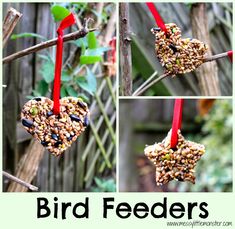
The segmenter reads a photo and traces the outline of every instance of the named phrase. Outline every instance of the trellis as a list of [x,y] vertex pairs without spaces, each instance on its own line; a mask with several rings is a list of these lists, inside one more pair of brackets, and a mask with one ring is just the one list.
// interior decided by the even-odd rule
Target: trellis
[[[94,181],[94,177],[114,177],[115,173],[116,153],[116,141],[115,137],[116,117],[116,78],[104,75],[98,79],[98,87],[90,105],[91,119],[89,128],[78,139],[69,150],[67,150],[61,158],[55,158],[45,151],[42,146],[31,138],[22,128],[20,122],[16,123],[21,108],[26,99],[26,95],[30,93],[35,83],[40,77],[36,70],[39,66],[35,54],[25,57],[24,61],[19,61],[11,62],[4,66],[4,82],[7,86],[4,92],[4,155],[3,166],[4,170],[13,174],[17,171],[21,176],[27,182],[33,179],[33,183],[39,188],[39,191],[80,191],[89,190]],[[48,29],[44,30],[44,23],[40,21],[40,18],[50,18],[49,13],[49,4],[16,4],[10,4],[21,12],[30,12],[28,16],[24,15],[22,20],[28,23],[31,14],[37,15],[37,17],[32,17],[30,23],[22,24],[18,26],[16,32],[24,32],[24,30],[28,30],[42,34],[42,35],[51,36],[50,22],[48,25]],[[4,191],[26,191],[26,187],[20,186],[13,182],[8,187],[8,180],[4,180]],[[21,69],[28,74],[31,72],[33,78],[23,84],[22,91],[18,90],[20,80],[25,80],[22,75]],[[18,41],[13,47],[10,40],[4,55],[5,57],[9,53],[13,53],[20,49]],[[96,64],[92,70],[98,76],[104,69],[100,64]],[[70,45],[66,45],[66,49],[65,53],[71,49]],[[33,24],[37,24],[36,28],[29,27]],[[25,47],[32,46],[33,42],[30,45],[26,44]],[[37,167],[38,161],[40,161],[39,167]],[[7,4],[3,6],[7,9]],[[29,67],[25,69],[25,64]],[[30,157],[31,161],[27,161]],[[24,77],[31,77],[29,75]]]

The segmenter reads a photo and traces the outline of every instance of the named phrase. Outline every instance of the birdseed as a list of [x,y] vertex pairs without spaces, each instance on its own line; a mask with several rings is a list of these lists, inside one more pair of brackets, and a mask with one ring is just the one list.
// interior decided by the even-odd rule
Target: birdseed
[[159,143],[155,143],[154,145],[146,146],[144,152],[148,159],[152,161],[156,167],[156,181],[157,185],[162,185],[167,183],[172,180],[184,181],[188,181],[195,184],[195,174],[194,176],[195,171],[194,169],[197,163],[205,152],[205,146],[191,141],[185,140],[180,131],[178,131],[178,141],[177,145],[175,149],[171,149],[170,145],[171,133],[171,129],[167,136],[163,141]]
[[177,74],[182,74],[187,73],[193,71],[202,64],[208,50],[208,46],[202,42],[196,39],[187,38],[182,40],[181,35],[181,30],[177,25],[173,23],[168,23],[170,24],[166,24],[167,33],[166,33],[158,28],[152,28],[151,31],[155,36],[155,48],[156,54],[161,64],[165,69],[165,74],[168,74],[174,76]]
[[67,148],[71,146],[72,142],[76,140],[79,135],[84,131],[88,124],[89,109],[86,103],[82,102],[79,98],[69,97],[62,98],[60,101],[60,115],[54,115],[52,110],[53,108],[53,101],[48,98],[44,97],[39,97],[30,100],[25,104],[22,110],[21,115],[22,124],[26,130],[54,155],[57,156],[61,155]]

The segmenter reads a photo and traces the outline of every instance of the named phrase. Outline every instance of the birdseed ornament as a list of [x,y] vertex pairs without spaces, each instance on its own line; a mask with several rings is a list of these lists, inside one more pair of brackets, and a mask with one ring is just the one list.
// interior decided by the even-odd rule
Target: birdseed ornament
[[183,39],[181,37],[181,30],[177,25],[173,23],[168,23],[170,24],[165,24],[166,31],[164,31],[160,28],[152,28],[151,31],[155,36],[155,48],[156,54],[161,64],[165,69],[165,73],[169,75],[175,76],[177,74],[182,74],[190,72],[194,70],[202,64],[204,63],[204,59],[206,55],[207,49],[208,51],[208,46],[202,42],[198,40],[193,38],[193,39],[189,38]]
[[25,104],[22,110],[21,115],[22,123],[25,129],[36,139],[48,150],[54,155],[58,156],[70,146],[85,129],[88,124],[88,120],[89,112],[87,104],[80,100],[79,98],[69,97],[62,98],[60,101],[60,112],[57,116],[53,112],[53,101],[48,98],[44,97],[39,97],[30,100]]
[[182,135],[180,130],[178,130],[178,141],[175,149],[171,149],[171,129],[167,136],[163,141],[159,143],[155,143],[154,145],[146,146],[144,152],[147,157],[153,162],[156,167],[156,181],[157,185],[162,185],[167,183],[172,180],[184,181],[188,181],[195,184],[195,174],[194,176],[195,171],[194,169],[197,163],[205,152],[205,146],[191,141],[186,140]]
[[58,36],[56,54],[55,72],[53,92],[53,102],[51,99],[44,97],[39,97],[29,100],[23,107],[21,114],[22,125],[27,131],[54,155],[57,156],[61,155],[77,138],[85,129],[87,127],[89,118],[89,110],[87,104],[82,101],[81,99],[72,97],[67,97],[60,99],[61,70],[62,68],[63,40],[63,30],[76,22],[74,16],[72,13],[62,20],[58,29],[57,30]]

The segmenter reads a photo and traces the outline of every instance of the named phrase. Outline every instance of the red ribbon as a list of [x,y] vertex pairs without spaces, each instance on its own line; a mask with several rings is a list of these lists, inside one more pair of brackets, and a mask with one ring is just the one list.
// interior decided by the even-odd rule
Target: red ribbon
[[233,61],[233,51],[231,50],[227,52],[227,54],[231,62]]
[[57,30],[58,37],[56,51],[55,73],[54,79],[53,96],[54,105],[53,106],[53,112],[56,116],[57,115],[60,113],[60,94],[61,74],[62,65],[63,47],[63,30],[67,28],[75,23],[75,18],[73,14],[72,13],[69,15],[61,21],[59,28]]
[[150,11],[154,17],[156,22],[160,29],[166,33],[167,33],[167,30],[165,24],[157,10],[154,4],[155,3],[147,2],[146,3],[146,4],[148,7]]
[[172,125],[171,141],[170,144],[171,148],[175,149],[178,142],[178,130],[181,129],[182,117],[183,104],[184,100],[182,99],[175,99],[174,107],[174,111]]

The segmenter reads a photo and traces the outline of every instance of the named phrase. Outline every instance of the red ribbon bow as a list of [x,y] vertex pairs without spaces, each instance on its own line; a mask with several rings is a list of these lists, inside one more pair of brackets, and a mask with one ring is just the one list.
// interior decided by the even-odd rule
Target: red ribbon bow
[[53,99],[54,103],[53,108],[53,112],[56,116],[57,115],[60,113],[60,94],[61,74],[62,65],[63,45],[63,30],[69,27],[75,23],[75,18],[73,14],[72,13],[69,15],[61,21],[59,28],[57,30],[58,37],[57,44],[56,53],[55,72],[54,82],[53,93]]

